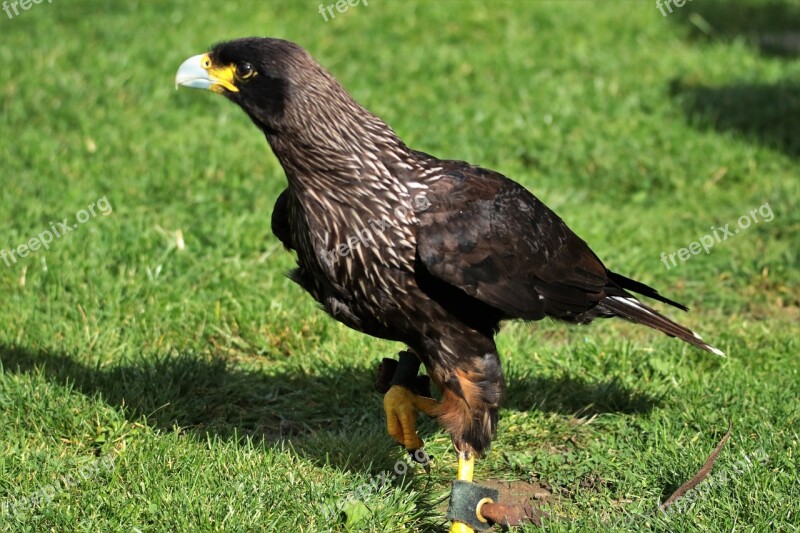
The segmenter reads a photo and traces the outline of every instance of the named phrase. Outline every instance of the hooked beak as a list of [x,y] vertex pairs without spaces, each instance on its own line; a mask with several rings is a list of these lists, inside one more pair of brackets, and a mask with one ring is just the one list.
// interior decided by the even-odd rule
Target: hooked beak
[[214,65],[210,55],[206,53],[191,57],[182,63],[176,74],[175,82],[177,88],[181,86],[192,88],[209,90],[218,93],[226,91],[235,92],[239,91],[235,84],[234,71],[234,65],[221,67]]

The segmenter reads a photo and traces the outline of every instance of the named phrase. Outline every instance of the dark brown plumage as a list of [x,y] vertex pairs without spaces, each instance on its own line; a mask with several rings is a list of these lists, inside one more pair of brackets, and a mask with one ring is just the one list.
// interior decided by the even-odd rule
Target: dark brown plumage
[[591,249],[556,215],[526,189],[498,173],[459,161],[446,161],[408,148],[385,123],[354,101],[339,83],[300,46],[283,40],[254,38],[221,43],[201,58],[209,78],[194,79],[181,68],[179,84],[212,89],[238,104],[263,132],[286,173],[289,187],[278,198],[272,220],[273,231],[285,246],[297,253],[297,269],[290,275],[338,321],[370,335],[405,343],[419,358],[442,393],[442,401],[435,413],[452,437],[456,448],[466,455],[486,451],[495,432],[504,383],[494,337],[503,319],[539,320],[547,316],[573,323],[587,323],[598,317],[621,317],[656,329],[714,353],[722,354],[692,333],[634,298],[629,290],[686,310],[644,284],[609,271]]

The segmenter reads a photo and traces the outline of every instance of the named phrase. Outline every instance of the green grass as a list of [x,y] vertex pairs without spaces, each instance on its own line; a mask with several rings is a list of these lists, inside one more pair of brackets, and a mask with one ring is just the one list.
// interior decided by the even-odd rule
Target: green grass
[[[365,337],[330,320],[283,274],[294,262],[268,230],[271,208],[286,179],[261,135],[235,106],[211,94],[174,90],[173,77],[180,62],[221,39],[267,34],[300,42],[334,73],[360,102],[385,119],[414,148],[491,167],[521,182],[560,214],[611,268],[642,280],[692,307],[690,315],[669,311],[730,354],[724,360],[619,320],[574,329],[550,322],[509,324],[498,338],[509,386],[493,451],[478,464],[477,479],[536,481],[553,487],[545,508],[556,517],[549,530],[798,530],[798,474],[800,286],[800,60],[759,50],[757,35],[798,28],[800,7],[796,2],[714,2],[698,0],[663,18],[652,1],[424,2],[373,0],[325,23],[315,2],[187,2],[44,2],[10,20],[0,13],[1,127],[0,249],[12,249],[105,196],[113,209],[10,266],[0,264],[0,528],[10,531],[144,531],[257,530],[440,531],[455,460],[448,437],[428,420],[419,427],[436,462],[429,478],[419,469],[359,495],[360,504],[339,505],[403,456],[385,433],[380,397],[371,390],[376,363],[402,346]],[[698,470],[731,421],[735,429],[714,470],[714,485],[688,509],[662,518],[647,513]],[[775,215],[668,271],[659,259],[768,201]],[[56,493],[52,499],[13,516],[9,505],[111,456],[114,466]],[[736,462],[763,452],[767,459],[736,474]]]

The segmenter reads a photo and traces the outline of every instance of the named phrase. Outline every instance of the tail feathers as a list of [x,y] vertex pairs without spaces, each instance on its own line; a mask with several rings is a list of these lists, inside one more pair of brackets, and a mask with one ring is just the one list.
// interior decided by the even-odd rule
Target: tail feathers
[[637,281],[614,272],[608,271],[608,277],[611,282],[619,287],[668,304],[685,311],[690,310],[686,306],[660,295],[658,291],[649,286]]
[[[683,326],[667,318],[630,295],[626,296],[608,296],[598,303],[599,308],[636,323],[642,324],[658,330],[670,336],[678,338],[690,344],[724,358],[726,353],[704,342],[698,334]],[[660,297],[657,299],[673,304],[675,303]]]

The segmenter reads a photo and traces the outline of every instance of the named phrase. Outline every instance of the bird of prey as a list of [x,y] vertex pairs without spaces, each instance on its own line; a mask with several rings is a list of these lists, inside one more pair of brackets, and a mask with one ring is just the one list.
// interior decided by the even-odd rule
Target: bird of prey
[[[635,298],[634,293],[688,310],[650,287],[607,269],[597,255],[551,210],[525,188],[500,173],[457,160],[443,160],[408,147],[387,124],[356,102],[336,79],[298,44],[276,38],[248,38],[219,43],[208,52],[187,59],[177,71],[176,85],[211,90],[238,105],[262,131],[285,172],[289,186],[278,197],[272,217],[272,231],[287,248],[297,253],[297,268],[289,275],[335,319],[362,333],[406,344],[394,381],[384,399],[388,433],[410,451],[424,445],[415,430],[416,410],[436,418],[451,436],[459,461],[458,478],[471,480],[474,459],[487,450],[496,431],[505,382],[494,338],[503,319],[534,321],[549,317],[569,323],[586,324],[597,318],[618,317],[650,327],[715,354],[724,355],[692,332]],[[414,394],[412,385],[421,363],[441,393],[441,402]]]

